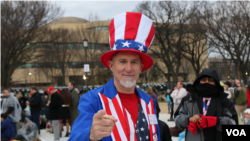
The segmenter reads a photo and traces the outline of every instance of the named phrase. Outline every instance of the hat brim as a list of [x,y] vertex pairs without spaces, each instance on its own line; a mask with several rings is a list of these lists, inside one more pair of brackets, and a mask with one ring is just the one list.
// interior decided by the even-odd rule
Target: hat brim
[[110,69],[108,63],[117,52],[124,51],[136,52],[140,57],[142,61],[143,66],[142,71],[144,71],[150,68],[153,64],[153,59],[148,55],[142,52],[136,50],[130,49],[120,49],[118,50],[114,50],[106,52],[103,54],[102,55],[100,59],[101,63],[107,68]]

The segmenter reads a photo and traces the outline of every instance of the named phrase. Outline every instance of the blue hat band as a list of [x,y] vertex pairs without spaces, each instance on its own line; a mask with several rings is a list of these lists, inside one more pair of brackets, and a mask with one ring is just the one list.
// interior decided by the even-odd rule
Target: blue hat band
[[114,45],[112,49],[110,50],[114,50],[127,49],[136,50],[142,52],[146,54],[148,49],[148,48],[140,43],[136,42],[133,40],[117,40]]

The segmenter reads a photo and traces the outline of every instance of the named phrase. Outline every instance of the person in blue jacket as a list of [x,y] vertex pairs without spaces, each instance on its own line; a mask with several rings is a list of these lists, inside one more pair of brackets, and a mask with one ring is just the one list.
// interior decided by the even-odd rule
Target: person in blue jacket
[[8,141],[12,139],[14,135],[13,121],[9,119],[5,119],[7,118],[7,115],[5,114],[1,114],[1,140],[4,141]]
[[141,72],[150,68],[153,64],[152,58],[146,54],[149,47],[153,40],[155,31],[154,30],[153,22],[147,17],[141,13],[127,12],[116,16],[112,20],[109,27],[109,34],[111,51],[105,52],[101,57],[102,64],[113,72],[113,78],[108,83],[101,87],[92,90],[81,96],[78,108],[79,112],[79,116],[74,122],[70,136],[69,141],[115,141],[160,141],[160,134],[156,111],[156,104],[153,98],[136,87],[136,82],[138,79]]

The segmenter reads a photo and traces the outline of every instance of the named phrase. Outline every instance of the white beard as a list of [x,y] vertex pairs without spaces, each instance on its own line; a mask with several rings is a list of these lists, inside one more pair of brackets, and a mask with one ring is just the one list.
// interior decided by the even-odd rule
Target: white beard
[[136,83],[135,79],[132,83],[131,78],[127,78],[126,80],[128,81],[125,82],[121,80],[120,79],[120,84],[125,87],[128,88],[129,88],[133,87]]

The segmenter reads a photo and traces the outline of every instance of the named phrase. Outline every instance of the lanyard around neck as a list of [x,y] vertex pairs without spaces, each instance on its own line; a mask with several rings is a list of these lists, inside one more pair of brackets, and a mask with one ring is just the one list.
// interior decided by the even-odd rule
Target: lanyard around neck
[[209,107],[211,98],[208,99],[207,104],[206,106],[205,103],[205,98],[203,96],[203,115],[205,116],[207,112],[208,108]]

